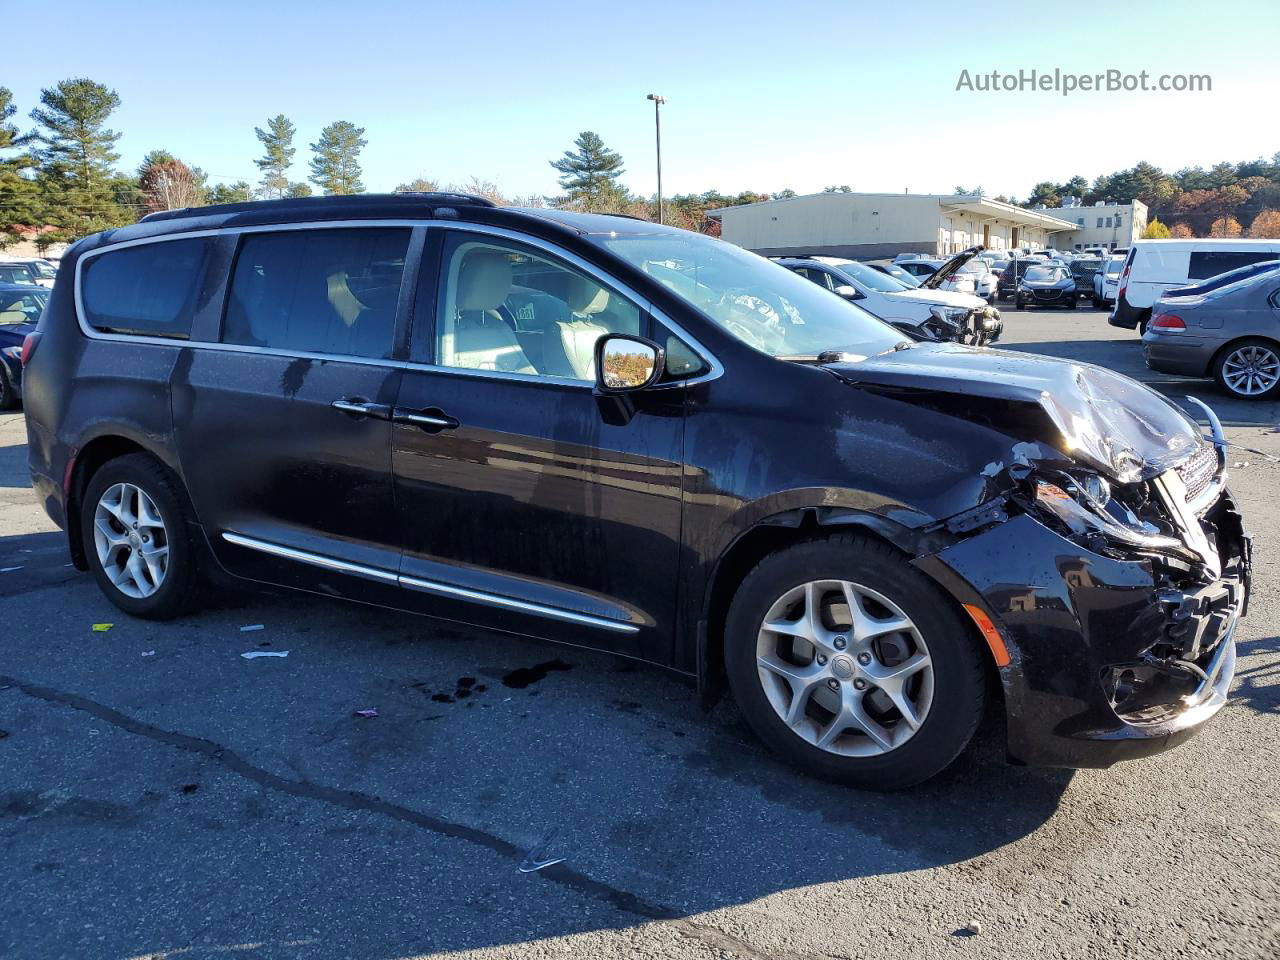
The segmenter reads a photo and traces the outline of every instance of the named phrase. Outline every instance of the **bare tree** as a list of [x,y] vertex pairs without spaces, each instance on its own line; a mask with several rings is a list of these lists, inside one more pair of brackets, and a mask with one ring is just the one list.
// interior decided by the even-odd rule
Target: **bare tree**
[[138,184],[147,212],[153,212],[198,206],[204,203],[204,188],[199,177],[184,162],[172,157],[166,157],[148,162],[140,172]]

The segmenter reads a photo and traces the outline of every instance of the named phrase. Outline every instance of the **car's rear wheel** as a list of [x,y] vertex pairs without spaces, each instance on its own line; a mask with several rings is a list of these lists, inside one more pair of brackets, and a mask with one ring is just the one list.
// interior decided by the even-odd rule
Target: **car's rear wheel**
[[91,477],[82,501],[80,514],[84,551],[94,577],[103,593],[118,607],[131,615],[152,619],[169,619],[187,611],[194,598],[197,563],[183,500],[170,473],[147,454],[131,454],[108,462]]
[[0,364],[0,410],[9,410],[17,405],[17,394],[13,387],[6,370]]
[[1021,310],[1025,308],[1025,303],[1024,299],[1020,296],[1016,298],[1015,303],[1016,309]]
[[1077,305],[1077,298],[1073,296],[1068,298],[1067,297],[1066,305],[1068,309],[1074,309]]
[[854,535],[842,535],[789,547],[767,557],[741,582],[726,621],[725,660],[729,683],[748,723],[772,750],[811,775],[869,789],[896,789],[916,785],[945,769],[969,742],[981,716],[983,704],[982,660],[971,635],[941,590],[888,545]]
[[1218,354],[1213,363],[1213,373],[1220,386],[1231,395],[1245,399],[1256,400],[1273,399],[1280,391],[1280,344],[1260,338],[1249,338],[1229,345]]

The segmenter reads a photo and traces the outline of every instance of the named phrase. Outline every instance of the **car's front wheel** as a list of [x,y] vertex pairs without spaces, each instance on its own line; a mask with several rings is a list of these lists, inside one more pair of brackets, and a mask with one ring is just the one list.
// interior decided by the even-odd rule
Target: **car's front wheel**
[[777,754],[812,775],[868,789],[898,789],[918,784],[945,769],[968,743],[982,714],[984,689],[981,657],[971,634],[941,590],[890,546],[855,535],[841,535],[788,547],[767,557],[741,582],[726,621],[725,663],[731,689],[750,726]]
[[1251,400],[1273,399],[1280,391],[1280,345],[1261,338],[1249,338],[1230,345],[1215,358],[1213,365],[1214,377],[1223,389],[1234,396]]
[[0,364],[0,411],[10,409],[17,405],[17,394],[10,381],[7,371]]
[[195,546],[190,535],[183,500],[170,473],[147,454],[131,454],[108,462],[91,477],[81,504],[80,521],[85,554],[94,577],[103,593],[118,607],[131,615],[152,619],[168,619],[182,614],[193,601],[196,578]]

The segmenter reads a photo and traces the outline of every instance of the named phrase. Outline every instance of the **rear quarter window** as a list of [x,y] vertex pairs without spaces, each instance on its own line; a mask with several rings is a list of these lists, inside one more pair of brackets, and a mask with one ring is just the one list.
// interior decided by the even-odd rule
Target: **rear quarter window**
[[81,299],[85,320],[91,327],[102,332],[183,339],[189,339],[205,262],[212,245],[205,237],[144,244],[94,255],[85,259],[81,267]]

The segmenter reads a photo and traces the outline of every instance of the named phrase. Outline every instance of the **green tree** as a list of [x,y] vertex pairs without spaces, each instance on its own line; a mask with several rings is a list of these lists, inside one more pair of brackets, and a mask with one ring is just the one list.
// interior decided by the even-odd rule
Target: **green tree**
[[1142,239],[1166,239],[1170,238],[1171,234],[1169,227],[1157,218],[1153,218],[1148,224],[1141,236]]
[[289,184],[285,192],[285,196],[289,198],[296,198],[309,197],[314,194],[310,185],[304,182],[294,182]]
[[134,212],[117,201],[114,166],[119,158],[114,149],[120,135],[105,125],[121,102],[114,90],[86,78],[67,79],[41,92],[41,106],[30,113],[38,125],[34,135],[34,154],[39,170],[39,184],[47,221],[58,228],[55,240],[70,240],[101,230],[125,224],[135,219]]
[[337,121],[323,128],[319,141],[310,145],[315,155],[310,161],[311,181],[322,189],[326,195],[344,195],[362,193],[365,188],[360,179],[362,171],[358,161],[360,152],[368,143],[363,137],[364,128],[359,128],[347,121]]
[[550,161],[550,165],[561,174],[558,182],[567,192],[568,204],[594,211],[612,210],[628,198],[628,193],[618,180],[624,171],[622,157],[605,146],[602,139],[593,131],[582,131],[574,142],[575,150],[566,150],[561,159]]
[[286,195],[291,185],[287,174],[297,150],[292,146],[296,127],[281,113],[267,121],[267,130],[255,126],[255,134],[264,147],[264,157],[253,161],[262,173],[258,194],[265,199],[279,198]]
[[822,193],[853,193],[852,188],[846,184],[844,185],[836,185],[824,187]]
[[985,190],[981,185],[971,188],[957,186],[953,188],[953,194],[969,196],[985,196]]
[[222,204],[245,203],[253,200],[252,189],[247,181],[237,181],[231,184],[218,184],[208,189],[208,202],[212,204]]
[[20,227],[39,226],[39,200],[36,184],[26,173],[35,165],[25,148],[31,139],[30,135],[23,135],[10,121],[17,111],[10,90],[0,86],[0,249],[20,239]]

